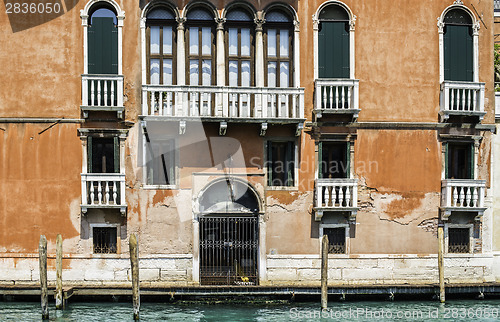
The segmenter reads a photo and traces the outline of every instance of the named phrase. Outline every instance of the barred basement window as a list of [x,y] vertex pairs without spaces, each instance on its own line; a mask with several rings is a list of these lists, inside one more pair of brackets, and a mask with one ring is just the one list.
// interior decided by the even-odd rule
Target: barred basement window
[[470,232],[469,228],[448,228],[448,253],[469,253],[470,245]]
[[328,236],[329,246],[328,253],[333,254],[346,254],[346,228],[342,227],[337,228],[324,228],[323,234]]
[[113,253],[117,253],[117,227],[93,227],[93,252],[96,253],[106,254]]

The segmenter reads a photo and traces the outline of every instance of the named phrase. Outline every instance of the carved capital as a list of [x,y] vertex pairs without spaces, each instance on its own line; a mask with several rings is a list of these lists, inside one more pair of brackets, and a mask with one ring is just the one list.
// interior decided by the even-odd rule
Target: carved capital
[[439,33],[444,33],[444,28],[445,24],[444,23],[439,16],[437,19],[437,24]]
[[144,17],[140,19],[140,28],[145,29],[146,27],[146,17]]
[[263,30],[263,26],[265,22],[265,19],[260,17],[254,19],[254,23],[256,24],[256,31],[258,32],[262,32]]
[[474,23],[472,27],[473,27],[473,34],[474,36],[478,36],[479,34],[480,24],[481,23],[478,22]]
[[456,5],[463,5],[463,1],[461,0],[455,0],[454,3]]
[[316,15],[315,13],[312,17],[313,25],[313,29],[314,31],[318,31],[319,29],[319,20]]
[[293,22],[294,26],[294,30],[295,32],[299,32],[300,30],[300,22],[298,20],[294,20]]
[[356,22],[357,16],[353,15],[351,20],[350,23],[350,31],[354,31],[355,29]]
[[224,23],[226,22],[226,18],[215,18],[215,21],[217,25],[217,30],[224,30]]
[[186,19],[186,18],[181,17],[177,17],[176,20],[178,24],[177,29],[180,30],[185,30],[184,23],[185,25]]

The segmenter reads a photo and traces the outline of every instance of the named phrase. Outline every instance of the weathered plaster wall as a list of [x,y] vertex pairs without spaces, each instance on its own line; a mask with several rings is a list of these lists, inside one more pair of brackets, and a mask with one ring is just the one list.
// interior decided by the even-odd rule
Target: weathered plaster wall
[[8,124],[2,123],[0,133],[0,252],[37,252],[40,234],[46,234],[49,244],[49,250],[53,246],[57,234],[61,233],[65,241],[65,249],[70,252],[75,251],[79,240],[80,222],[80,201],[81,143],[76,134],[78,124],[58,124],[48,129],[51,124]]
[[[4,84],[0,89],[0,117],[55,117],[76,118],[80,117],[79,105],[81,104],[81,80],[80,76],[83,72],[83,56],[82,52],[83,34],[79,14],[80,6],[53,20],[26,30],[13,33],[5,10],[0,11],[0,33],[2,41],[2,46],[0,52],[0,64],[2,71],[0,75],[0,84]],[[17,14],[14,19],[20,20],[25,15]],[[85,5],[80,1],[81,8]]]

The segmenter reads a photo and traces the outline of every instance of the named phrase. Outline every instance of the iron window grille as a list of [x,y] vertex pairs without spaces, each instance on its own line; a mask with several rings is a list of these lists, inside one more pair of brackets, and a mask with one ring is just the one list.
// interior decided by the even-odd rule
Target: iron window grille
[[470,253],[470,232],[469,228],[448,228],[448,253]]
[[329,245],[328,249],[328,253],[333,254],[346,254],[346,228],[342,227],[336,228],[324,228],[323,234],[328,236]]
[[100,254],[106,254],[117,253],[117,227],[93,227],[93,252]]

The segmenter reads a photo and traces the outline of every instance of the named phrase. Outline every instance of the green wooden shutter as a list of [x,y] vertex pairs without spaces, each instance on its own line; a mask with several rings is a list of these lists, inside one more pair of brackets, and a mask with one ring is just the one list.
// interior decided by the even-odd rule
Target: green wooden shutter
[[448,143],[443,143],[445,146],[445,178],[448,179],[449,179],[449,169],[448,171],[449,166],[449,162],[450,162],[449,158],[448,147]]
[[350,48],[349,31],[347,22],[321,22],[320,29],[318,36],[318,56],[319,78],[350,78],[350,57],[349,52]]
[[345,177],[348,178],[350,178],[350,142],[347,142],[346,147],[346,168],[345,166],[346,170]]
[[92,142],[92,138],[93,137],[89,136],[87,138],[87,173],[91,173],[93,172],[92,167],[92,151],[93,147]]
[[89,74],[117,74],[118,70],[118,31],[116,26],[114,25],[113,18],[107,17],[93,17],[91,26],[88,29],[88,70]]
[[285,163],[286,167],[286,185],[289,186],[293,186],[294,184],[294,170],[295,166],[294,157],[294,143],[293,141],[289,141],[288,143],[287,141],[286,154],[286,159]]
[[454,25],[446,24],[444,36],[444,76],[445,80],[454,81],[473,81],[473,48],[472,29],[470,26],[462,25]]
[[474,160],[475,150],[473,142],[471,145],[470,143],[470,148],[469,163],[469,172],[468,170],[469,175],[469,179],[474,179],[474,166],[475,168]]
[[120,144],[119,137],[115,136],[114,139],[114,173],[120,173]]
[[322,153],[322,142],[319,142],[318,145],[318,177],[319,179],[323,178],[322,167],[323,160]]
[[272,186],[273,178],[272,179],[273,167],[273,162],[272,147],[272,143],[271,141],[267,141],[267,163],[266,161],[267,168],[268,182],[268,186]]

